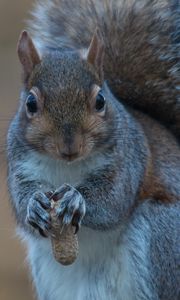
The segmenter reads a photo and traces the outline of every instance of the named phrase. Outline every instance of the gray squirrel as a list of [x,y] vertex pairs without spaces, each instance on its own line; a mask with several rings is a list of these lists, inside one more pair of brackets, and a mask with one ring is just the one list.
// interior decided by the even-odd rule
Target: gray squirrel
[[[180,235],[179,206],[180,187],[179,106],[179,54],[178,50],[179,14],[179,1],[144,1],[136,0],[122,1],[47,0],[39,1],[33,13],[34,19],[30,26],[33,40],[27,31],[23,31],[18,42],[18,55],[23,69],[22,80],[23,84],[18,110],[9,128],[7,140],[8,182],[11,200],[20,233],[27,244],[29,261],[38,299],[43,300],[167,300],[178,300],[180,295]],[[61,191],[61,201],[56,214],[63,219],[64,225],[73,224],[78,232],[80,251],[77,259],[71,266],[65,267],[57,263],[53,257],[50,239],[51,224],[49,191]]]

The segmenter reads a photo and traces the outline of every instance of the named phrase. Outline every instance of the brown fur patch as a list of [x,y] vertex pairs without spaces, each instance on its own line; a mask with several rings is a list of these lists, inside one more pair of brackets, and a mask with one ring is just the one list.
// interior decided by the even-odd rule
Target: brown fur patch
[[155,177],[153,163],[152,164],[152,159],[150,158],[147,166],[144,178],[144,181],[142,186],[140,190],[139,197],[140,195],[140,200],[150,199],[154,199],[156,201],[161,201],[166,203],[175,201],[176,200],[180,199],[176,194],[171,194],[168,190],[166,186],[161,182],[161,179],[156,176]]

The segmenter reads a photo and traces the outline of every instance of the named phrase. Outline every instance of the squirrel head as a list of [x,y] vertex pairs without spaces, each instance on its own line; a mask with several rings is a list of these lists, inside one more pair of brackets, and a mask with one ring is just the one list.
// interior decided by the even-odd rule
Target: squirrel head
[[114,123],[113,107],[108,100],[108,95],[106,91],[103,87],[103,75],[102,71],[104,46],[97,30],[93,37],[89,48],[83,58],[81,53],[68,50],[64,51],[56,50],[47,51],[41,58],[32,40],[25,30],[21,35],[18,44],[18,55],[23,68],[23,82],[24,86],[20,110],[21,120],[24,120],[22,131],[27,142],[38,151],[48,154],[67,161],[71,161],[83,158],[89,155],[94,151],[99,151],[112,140]]

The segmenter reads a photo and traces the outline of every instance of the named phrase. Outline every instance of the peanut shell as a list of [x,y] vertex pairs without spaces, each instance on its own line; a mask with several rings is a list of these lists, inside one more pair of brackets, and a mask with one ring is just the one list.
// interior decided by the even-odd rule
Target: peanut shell
[[73,263],[76,259],[78,254],[78,242],[77,235],[73,232],[75,232],[75,229],[71,224],[63,227],[62,223],[62,219],[57,217],[55,213],[55,207],[58,206],[60,201],[56,201],[51,200],[51,220],[52,224],[51,235],[51,240],[53,252],[55,259],[60,263],[64,265],[69,265]]

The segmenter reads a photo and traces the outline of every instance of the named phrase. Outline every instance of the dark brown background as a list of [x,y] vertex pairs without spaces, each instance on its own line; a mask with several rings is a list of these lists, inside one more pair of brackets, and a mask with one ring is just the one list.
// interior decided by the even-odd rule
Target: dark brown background
[[6,188],[5,155],[4,156],[5,138],[8,124],[17,106],[18,97],[20,86],[20,67],[17,59],[16,50],[16,44],[20,31],[26,26],[24,21],[28,16],[29,9],[33,2],[29,0],[15,0],[11,1],[7,0],[0,0],[0,300],[27,300],[34,299],[32,290],[30,277],[25,260],[25,253],[24,249],[15,235],[15,223],[12,216],[11,209],[8,200],[8,196]]

